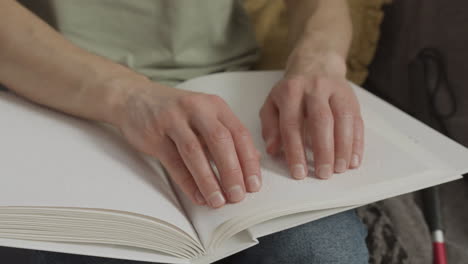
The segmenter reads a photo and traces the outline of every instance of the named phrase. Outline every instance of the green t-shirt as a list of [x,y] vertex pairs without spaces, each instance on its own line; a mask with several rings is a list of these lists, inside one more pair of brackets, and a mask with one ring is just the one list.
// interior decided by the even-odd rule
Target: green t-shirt
[[172,84],[198,76],[216,72],[248,69],[257,59],[258,51],[250,22],[239,1],[233,0],[98,0],[22,0],[23,3],[62,33],[65,37],[86,50],[106,57],[133,69],[156,81]]

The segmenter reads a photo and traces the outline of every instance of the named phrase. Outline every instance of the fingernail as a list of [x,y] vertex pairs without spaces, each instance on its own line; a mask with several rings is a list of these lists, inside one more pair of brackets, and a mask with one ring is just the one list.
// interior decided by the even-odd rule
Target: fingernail
[[292,168],[292,174],[293,178],[298,179],[304,179],[306,176],[305,170],[303,165],[301,164],[294,164]]
[[351,166],[355,168],[358,167],[360,162],[359,157],[357,154],[353,154],[351,162]]
[[220,207],[226,203],[225,199],[221,193],[220,191],[217,191],[213,193],[209,196],[209,202],[211,206],[215,208]]
[[247,178],[247,183],[250,191],[255,192],[259,191],[260,187],[260,181],[258,176],[256,175],[252,175]]
[[195,193],[195,199],[198,203],[203,205],[203,204],[207,203],[206,202],[201,193],[198,189]]
[[232,202],[236,202],[240,201],[244,198],[245,194],[241,186],[239,185],[235,185],[228,189],[227,193],[230,201]]
[[345,160],[343,159],[338,159],[337,161],[336,159],[335,166],[335,171],[339,173],[346,171],[346,166],[347,168],[346,164],[347,165]]
[[317,168],[316,172],[316,176],[322,179],[327,179],[331,177],[332,171],[331,165],[327,164],[326,165],[322,165]]

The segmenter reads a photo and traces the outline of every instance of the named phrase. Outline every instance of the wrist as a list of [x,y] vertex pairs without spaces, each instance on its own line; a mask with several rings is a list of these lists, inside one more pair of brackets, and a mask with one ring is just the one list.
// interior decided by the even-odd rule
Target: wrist
[[350,44],[350,30],[340,30],[327,27],[316,27],[314,23],[306,23],[305,28],[300,35],[295,41],[287,61],[286,70],[289,71],[305,70],[309,73],[315,73],[346,77],[346,60],[348,51]]
[[339,77],[346,78],[347,67],[346,64],[346,58],[334,50],[314,48],[308,48],[310,49],[302,48],[293,51],[288,58],[285,73],[287,75],[307,74]]
[[142,75],[133,72],[111,77],[103,81],[100,86],[105,92],[102,112],[103,116],[102,117],[103,121],[116,127],[120,127],[123,119],[125,118],[126,107],[129,99],[140,91],[140,93],[147,87],[153,84],[149,79]]
[[151,101],[151,104],[156,105],[166,102],[168,98],[176,96],[181,96],[187,93],[186,91],[163,85],[152,81],[145,76],[130,72],[130,75],[120,75],[117,77],[109,79],[103,86],[109,91],[106,102],[105,113],[105,122],[119,128],[123,127],[128,121],[129,115],[129,109],[142,102],[146,102]]

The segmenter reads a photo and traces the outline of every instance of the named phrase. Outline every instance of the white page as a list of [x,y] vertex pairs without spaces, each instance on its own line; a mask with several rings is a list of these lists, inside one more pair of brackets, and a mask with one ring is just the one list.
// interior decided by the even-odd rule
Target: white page
[[131,212],[156,218],[180,229],[197,240],[197,236],[166,179],[158,168],[147,163],[118,135],[94,123],[88,122],[40,107],[8,93],[0,92],[0,173],[0,208],[4,206],[91,208]]
[[23,248],[48,251],[52,249],[56,252],[75,254],[81,254],[85,253],[90,256],[133,260],[155,262],[160,263],[183,264],[188,264],[191,262],[186,259],[182,259],[178,258],[154,251],[128,247],[106,245],[94,244],[66,243],[46,242],[42,241],[24,240],[0,238],[0,246],[4,246],[18,248]]
[[350,206],[346,207],[341,207],[330,209],[317,210],[304,212],[285,216],[272,219],[253,226],[248,229],[253,238],[258,238],[272,234],[283,230],[304,224],[317,219],[325,217],[342,212],[355,208],[360,206]]
[[[330,180],[321,180],[310,177],[301,181],[292,180],[284,163],[279,160],[274,160],[265,153],[263,140],[261,139],[258,112],[272,86],[282,75],[278,72],[258,72],[254,73],[230,73],[213,75],[194,79],[180,85],[180,88],[219,95],[225,99],[236,114],[252,133],[256,146],[262,153],[263,158],[262,163],[263,187],[259,193],[249,194],[243,202],[236,204],[231,204],[216,210],[191,204],[186,198],[182,199],[186,209],[206,247],[217,227],[232,218],[266,213],[277,208],[290,208],[307,203],[309,209],[325,209],[331,206],[351,206],[364,203],[367,196],[369,202],[416,190],[423,187],[440,183],[455,179],[463,170],[468,171],[468,158],[467,150],[442,137],[438,134],[412,120],[398,112],[392,114],[394,124],[410,127],[414,129],[401,133],[386,122],[379,114],[396,110],[381,102],[375,102],[376,98],[357,88],[357,94],[362,106],[363,117],[366,125],[366,145],[364,161],[359,169],[349,171],[343,174],[335,175]],[[445,158],[453,161],[450,167],[435,153],[427,152],[417,140],[421,131],[430,151],[437,150],[431,141],[437,141],[445,146]]]

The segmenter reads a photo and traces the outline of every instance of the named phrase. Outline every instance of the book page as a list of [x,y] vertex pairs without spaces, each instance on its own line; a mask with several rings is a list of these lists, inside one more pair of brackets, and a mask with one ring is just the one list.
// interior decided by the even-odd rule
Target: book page
[[191,264],[190,260],[179,258],[151,250],[146,250],[138,248],[109,245],[76,243],[50,242],[27,240],[0,238],[0,246],[4,246],[18,248],[25,248],[29,249],[49,251],[52,249],[56,252],[72,254],[81,254],[86,253],[87,256],[92,256],[127,260],[152,262],[157,263],[180,264]]
[[[181,84],[180,88],[218,95],[225,99],[235,113],[251,132],[256,146],[262,153],[262,166],[263,186],[260,192],[247,195],[246,199],[240,203],[227,205],[219,209],[214,209],[194,205],[179,192],[187,212],[196,228],[205,247],[210,247],[216,244],[213,240],[222,239],[221,229],[227,232],[245,227],[280,216],[310,210],[317,210],[359,205],[440,183],[460,177],[458,173],[462,170],[467,170],[468,155],[466,150],[453,143],[444,142],[448,146],[445,155],[457,160],[452,166],[424,148],[416,137],[411,138],[407,135],[417,134],[422,130],[429,140],[444,141],[448,140],[420,125],[413,127],[412,122],[418,123],[397,112],[396,119],[390,124],[380,114],[382,102],[376,104],[371,96],[357,87],[354,87],[360,100],[365,124],[365,150],[364,159],[360,168],[341,174],[335,174],[330,180],[321,180],[310,176],[304,180],[298,181],[291,178],[284,159],[272,157],[266,154],[258,114],[259,110],[271,88],[281,76],[281,72],[255,72],[253,73],[227,73],[198,78]],[[414,128],[406,134],[399,132],[399,125]],[[385,104],[384,111],[397,111]]]
[[59,113],[34,104],[6,92],[0,92],[0,173],[1,177],[0,188],[0,208],[5,207],[55,207],[104,209],[143,215],[160,220],[170,227],[181,230],[198,241],[196,233],[186,216],[163,171],[157,162],[148,163],[116,132],[103,126]]

